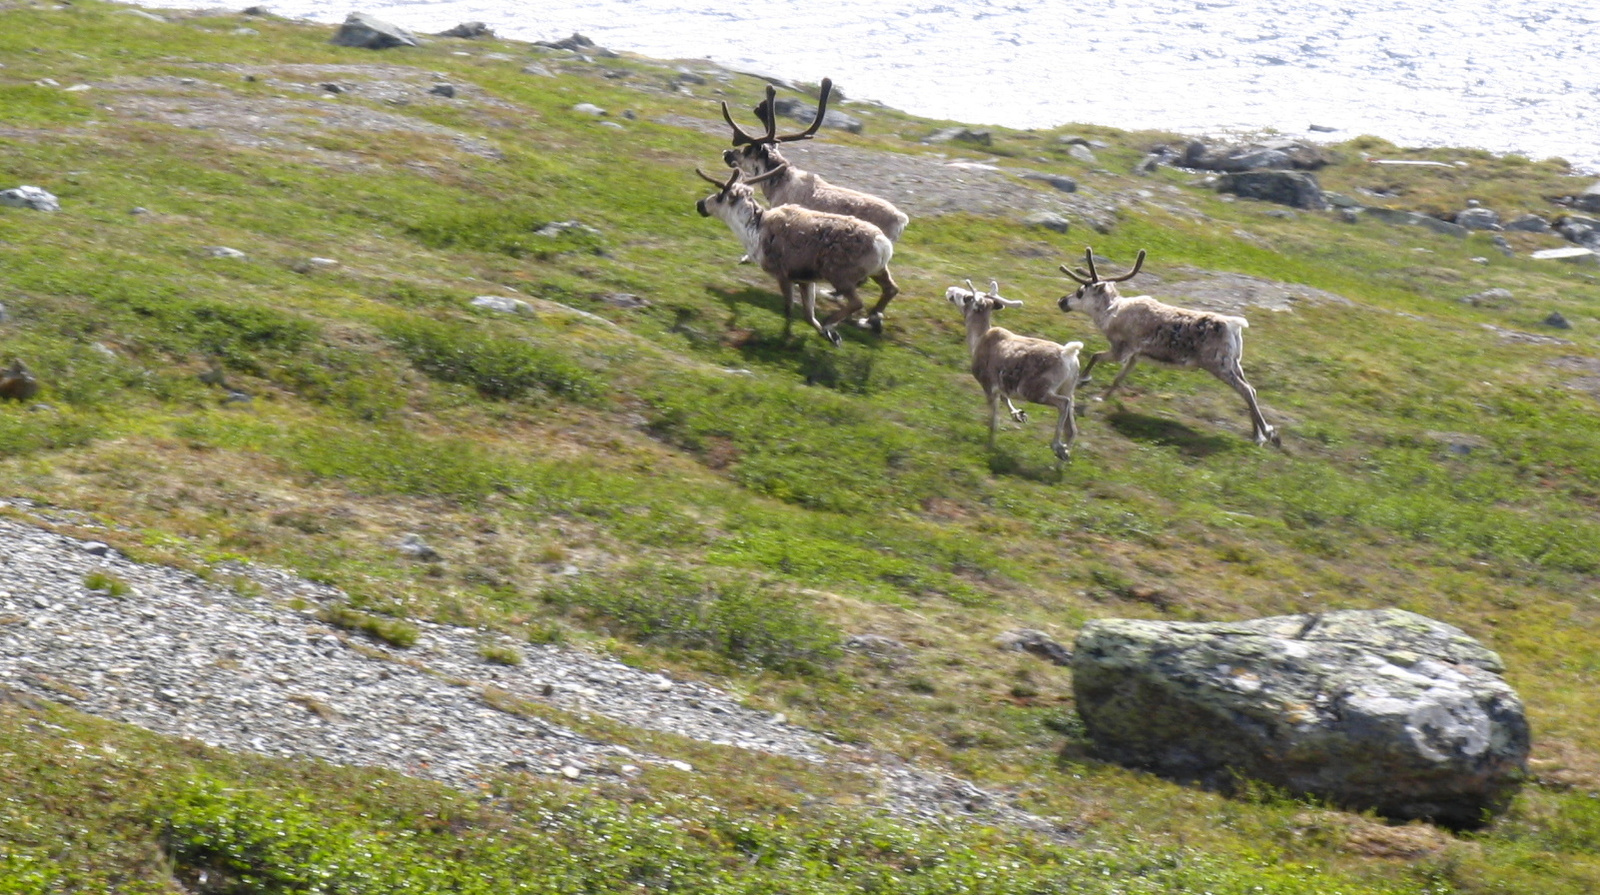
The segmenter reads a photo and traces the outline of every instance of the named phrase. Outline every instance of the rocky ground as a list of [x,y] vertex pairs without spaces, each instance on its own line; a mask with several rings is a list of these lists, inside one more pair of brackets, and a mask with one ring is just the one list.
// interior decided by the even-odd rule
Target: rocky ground
[[483,631],[423,624],[416,645],[402,650],[320,622],[317,609],[346,602],[341,592],[276,569],[230,565],[212,582],[173,568],[132,561],[104,543],[68,537],[33,522],[67,522],[80,532],[89,521],[15,501],[0,501],[10,515],[0,518],[0,687],[67,704],[83,712],[231,750],[385,768],[470,789],[495,772],[517,771],[582,781],[601,775],[635,776],[645,764],[668,764],[692,772],[692,765],[669,754],[642,754],[512,710],[517,701],[542,705],[724,746],[781,755],[866,775],[873,780],[880,809],[900,817],[940,822],[965,816],[1065,836],[1053,823],[1015,808],[1006,797],[944,773],[912,767],[892,757],[840,744],[767,713],[753,711],[717,688],[633,667],[575,648],[517,644],[518,663],[493,659],[509,647]]

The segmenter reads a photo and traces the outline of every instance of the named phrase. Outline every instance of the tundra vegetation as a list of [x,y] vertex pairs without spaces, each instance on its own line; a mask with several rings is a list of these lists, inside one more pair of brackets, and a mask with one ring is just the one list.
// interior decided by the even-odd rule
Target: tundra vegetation
[[[986,155],[952,145],[936,151],[1075,178],[1082,193],[1121,208],[1093,240],[1020,227],[1015,216],[921,213],[896,248],[896,325],[881,335],[848,329],[840,346],[781,338],[784,308],[762,272],[729,264],[728,233],[695,217],[691,169],[724,148],[716,102],[759,92],[755,78],[682,73],[704,65],[547,52],[488,38],[374,53],[328,45],[331,29],[236,13],[150,19],[95,0],[0,3],[0,173],[59,195],[62,211],[0,213],[0,363],[24,360],[38,393],[0,404],[0,491],[104,522],[84,535],[203,575],[239,556],[296,570],[350,594],[346,624],[402,641],[416,620],[479,626],[499,639],[590,645],[642,665],[725,685],[794,722],[1013,792],[1030,811],[1058,819],[1070,842],[980,824],[922,827],[860,812],[860,777],[737,750],[675,741],[696,771],[651,768],[634,780],[578,784],[507,773],[473,795],[378,771],[225,753],[23,698],[0,698],[0,892],[837,892],[1590,893],[1600,889],[1600,417],[1595,269],[1525,259],[1556,237],[1507,232],[1514,259],[1481,234],[1462,237],[1222,198],[1175,168],[1127,176],[1162,135],[1076,125],[1038,133],[995,129]],[[994,645],[998,633],[1032,627],[1067,642],[1085,620],[1111,615],[1206,620],[1392,605],[1458,625],[1502,653],[1534,727],[1533,777],[1505,816],[1471,835],[1393,826],[1261,791],[1228,800],[1091,759],[1063,668]],[[1171,270],[1286,284],[1292,311],[1250,310],[1250,374],[1284,447],[1263,452],[1239,436],[1237,396],[1192,373],[1149,367],[1088,418],[1071,465],[1042,452],[1048,419],[990,447],[961,327],[940,296],[951,281],[1005,279],[1016,331],[1105,348],[1086,319],[1057,312],[1058,264],[1086,243],[1124,268],[1142,247],[1163,263],[1140,289],[1177,305]],[[1448,211],[1475,199],[1511,218],[1589,185],[1562,163],[1451,149],[1406,150],[1367,137],[1336,147],[1323,187],[1412,209]],[[863,105],[864,133],[820,138],[909,160],[939,123]],[[564,716],[560,722],[647,751],[667,737]],[[895,662],[840,648],[854,632],[891,637],[907,647]],[[443,558],[424,563],[393,548],[414,531]],[[1093,165],[1067,153],[1066,134],[1104,142]],[[527,314],[473,307],[484,294],[522,299]],[[1492,287],[1515,297],[1488,307],[1457,300]],[[1361,154],[1451,165],[1369,166]],[[1540,323],[1554,310],[1572,324],[1557,334]]]

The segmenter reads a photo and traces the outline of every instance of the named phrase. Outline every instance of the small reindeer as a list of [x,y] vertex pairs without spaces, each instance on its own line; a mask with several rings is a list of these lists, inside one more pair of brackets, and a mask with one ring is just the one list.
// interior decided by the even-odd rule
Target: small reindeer
[[[775,89],[768,85],[765,101],[754,110],[766,129],[761,136],[749,134],[733,121],[726,102],[722,102],[722,115],[732,129],[733,148],[725,151],[723,157],[728,167],[741,169],[753,184],[760,177],[761,189],[771,205],[795,205],[814,210],[859,218],[876,226],[893,242],[898,240],[909,219],[890,202],[873,195],[833,185],[815,174],[797,168],[777,150],[780,143],[811,139],[822,124],[832,89],[831,79],[823,79],[816,116],[805,131],[781,135],[776,132]],[[880,299],[865,319],[858,323],[881,333],[884,309],[900,290],[886,269],[872,278],[880,287]]]
[[[866,279],[886,273],[894,244],[875,225],[859,219],[785,204],[764,210],[755,199],[748,182],[741,182],[742,172],[736,168],[726,182],[715,180],[697,168],[695,173],[718,188],[717,192],[697,202],[696,207],[700,215],[718,217],[735,233],[754,262],[778,281],[785,303],[785,333],[787,337],[792,314],[794,285],[799,284],[806,320],[835,347],[842,341],[835,328],[839,321],[860,311],[863,306],[856,289]],[[844,301],[843,306],[820,324],[815,315],[816,281],[827,281]]]
[[949,287],[946,299],[961,309],[965,319],[972,374],[984,390],[989,409],[989,446],[993,447],[998,414],[998,400],[1004,399],[1013,420],[1024,422],[1028,416],[1011,402],[1012,395],[1033,403],[1056,407],[1059,414],[1052,449],[1060,462],[1070,459],[1070,447],[1077,437],[1074,415],[1074,391],[1079,379],[1079,353],[1083,343],[1075,341],[1061,344],[1041,339],[1016,335],[1008,330],[990,325],[993,313],[1001,308],[1018,307],[1023,303],[1000,296],[997,281],[991,280],[989,292],[981,295],[967,279],[965,288]]
[[1264,420],[1254,389],[1246,380],[1242,369],[1243,333],[1249,322],[1243,317],[1171,306],[1147,296],[1121,297],[1116,285],[1138,275],[1147,253],[1140,249],[1133,268],[1122,276],[1103,278],[1098,274],[1091,249],[1086,249],[1087,270],[1059,267],[1081,287],[1060,299],[1057,306],[1065,313],[1078,307],[1088,313],[1110,343],[1110,349],[1093,354],[1083,369],[1080,384],[1088,382],[1091,369],[1102,360],[1113,360],[1123,367],[1101,398],[1110,397],[1142,357],[1183,368],[1204,369],[1244,397],[1252,419],[1254,442],[1282,445],[1278,431]]

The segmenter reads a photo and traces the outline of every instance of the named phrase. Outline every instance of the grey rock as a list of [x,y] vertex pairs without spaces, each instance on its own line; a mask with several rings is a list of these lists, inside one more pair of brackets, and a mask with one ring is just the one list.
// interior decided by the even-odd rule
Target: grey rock
[[569,37],[558,41],[535,41],[534,45],[551,49],[564,50],[584,54],[591,54],[607,58],[617,58],[620,54],[596,44],[590,39],[580,33],[575,33]]
[[203,254],[210,258],[243,259],[247,257],[246,253],[239,250],[224,246],[209,246],[202,249]]
[[847,637],[842,644],[845,649],[884,658],[899,658],[909,655],[910,651],[902,641],[886,636],[873,634],[858,634]]
[[1492,243],[1503,255],[1510,257],[1515,256],[1515,248],[1502,236],[1497,234],[1490,238]]
[[470,39],[493,38],[494,34],[493,30],[483,22],[464,22],[438,34],[437,36]]
[[1072,144],[1068,150],[1068,155],[1078,161],[1088,164],[1098,164],[1098,159],[1091,148],[1080,144]]
[[1363,207],[1362,203],[1353,198],[1340,193],[1329,191],[1324,191],[1324,197],[1332,207],[1344,209],[1359,209]]
[[1289,169],[1313,171],[1327,165],[1330,159],[1325,151],[1314,145],[1287,140],[1281,140],[1238,146],[1214,146],[1201,141],[1193,141],[1185,147],[1182,163],[1185,167],[1223,172],[1241,172],[1263,170]]
[[453,85],[446,83],[440,83],[432,86],[428,92],[432,95],[437,95],[453,99],[456,95],[456,89]]
[[1598,181],[1573,199],[1572,206],[1579,210],[1594,213],[1600,213],[1600,181]]
[[1546,219],[1536,214],[1529,213],[1520,216],[1504,224],[1504,229],[1508,231],[1543,233],[1551,232],[1551,225]]
[[552,78],[556,77],[555,73],[546,67],[536,63],[531,63],[522,67],[521,73]]
[[471,306],[507,314],[524,314],[531,313],[532,309],[528,302],[519,299],[501,296],[485,295],[473,298],[470,303]]
[[1425,227],[1436,232],[1461,237],[1467,236],[1470,232],[1465,227],[1414,211],[1402,210],[1368,206],[1363,209],[1363,215],[1379,220],[1391,223]]
[[924,138],[922,142],[932,144],[957,142],[983,146],[992,146],[992,132],[988,130],[976,130],[965,127],[954,127],[940,130]]
[[1018,629],[996,636],[996,645],[1003,649],[1029,652],[1057,665],[1066,666],[1072,663],[1072,652],[1043,632],[1032,629]]
[[599,296],[600,300],[611,306],[623,309],[637,309],[650,307],[651,303],[646,299],[636,295],[625,293],[609,293]]
[[1571,329],[1571,323],[1558,311],[1550,314],[1543,322],[1546,326],[1554,328],[1566,330]]
[[1026,226],[1042,228],[1059,233],[1067,233],[1070,229],[1070,221],[1059,213],[1047,211],[1040,211],[1028,215],[1021,220]]
[[363,13],[351,13],[331,38],[330,43],[340,46],[378,50],[405,46],[414,47],[419,45],[414,35],[409,31]]
[[1072,178],[1064,176],[1029,171],[1021,174],[1024,179],[1039,181],[1046,183],[1060,191],[1070,193],[1078,191],[1078,183]]
[[1233,193],[1242,197],[1262,200],[1310,210],[1325,210],[1328,204],[1314,175],[1306,172],[1270,170],[1227,173],[1218,179],[1217,189],[1221,192]]
[[547,223],[535,231],[534,235],[549,237],[557,237],[569,232],[575,232],[592,236],[598,236],[602,234],[598,229],[574,220]]
[[591,103],[586,102],[577,104],[571,107],[571,111],[596,117],[604,116],[608,114],[606,110]]
[[441,559],[440,554],[423,540],[420,535],[413,533],[405,534],[396,547],[403,554],[417,560],[431,562]]
[[1600,250],[1600,220],[1576,215],[1564,215],[1555,222],[1554,230],[1565,239],[1583,247]]
[[1499,215],[1491,209],[1480,207],[1470,207],[1455,214],[1455,223],[1470,230],[1479,230],[1498,231],[1504,229],[1501,225]]
[[37,186],[23,185],[15,188],[0,191],[0,206],[15,207],[47,212],[60,211],[60,206],[58,197]]
[[1463,297],[1458,300],[1462,303],[1477,307],[1501,308],[1511,304],[1514,300],[1513,292],[1504,288],[1492,288]]
[[1120,763],[1224,789],[1250,778],[1356,810],[1370,810],[1395,819],[1428,819],[1453,826],[1474,827],[1505,806],[1525,776],[1530,739],[1521,700],[1503,679],[1501,658],[1455,627],[1408,612],[1393,609],[1297,615],[1231,623],[1198,623],[1104,620],[1085,625],[1074,648],[1073,674],[1078,708],[1098,754]]

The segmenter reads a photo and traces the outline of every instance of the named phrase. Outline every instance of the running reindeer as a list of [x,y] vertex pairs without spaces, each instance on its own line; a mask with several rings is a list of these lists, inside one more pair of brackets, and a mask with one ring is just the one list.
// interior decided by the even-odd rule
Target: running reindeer
[[[764,195],[772,206],[793,205],[817,211],[853,217],[873,224],[892,242],[896,242],[910,219],[890,202],[869,194],[833,185],[815,174],[796,167],[778,151],[778,144],[811,139],[823,123],[832,87],[831,78],[822,80],[819,102],[814,119],[804,131],[781,135],[777,133],[775,99],[775,89],[769,85],[766,89],[766,100],[754,109],[766,132],[758,136],[745,132],[732,118],[726,102],[721,103],[723,117],[732,129],[733,148],[725,151],[722,157],[728,166],[743,171],[751,184],[759,181]],[[880,298],[867,317],[857,323],[881,333],[884,309],[900,291],[886,267],[871,278],[880,286]]]
[[1059,414],[1052,448],[1059,461],[1067,461],[1077,433],[1074,415],[1074,391],[1079,379],[1079,353],[1083,343],[1076,341],[1060,344],[1047,340],[1017,335],[1004,328],[990,325],[993,313],[1002,308],[1020,307],[1022,302],[1001,297],[996,280],[991,280],[989,293],[979,293],[968,279],[965,288],[949,287],[946,298],[960,309],[965,319],[972,374],[984,390],[989,409],[989,447],[993,447],[998,414],[998,401],[1003,398],[1013,420],[1025,422],[1027,414],[1010,401],[1013,395],[1027,401],[1057,408]]
[[[761,181],[759,177],[742,182],[743,172],[735,168],[726,182],[718,181],[696,168],[697,175],[717,187],[717,192],[697,202],[696,207],[701,216],[715,216],[728,225],[741,242],[750,259],[778,281],[785,307],[785,337],[789,333],[795,285],[799,284],[806,321],[836,347],[842,341],[835,328],[838,322],[860,311],[863,305],[856,289],[867,279],[886,274],[894,245],[877,226],[860,219],[785,204],[766,210],[755,200],[750,184]],[[820,324],[815,313],[816,281],[827,281],[845,304]]]
[[1088,383],[1090,371],[1101,360],[1113,360],[1123,367],[1101,398],[1110,397],[1142,357],[1183,368],[1206,370],[1245,398],[1252,419],[1254,440],[1259,446],[1269,441],[1281,447],[1279,432],[1264,420],[1254,389],[1246,380],[1242,369],[1243,333],[1249,322],[1243,317],[1171,306],[1147,296],[1121,297],[1116,285],[1137,276],[1147,255],[1140,249],[1132,269],[1121,276],[1102,278],[1096,268],[1091,248],[1085,250],[1087,269],[1060,267],[1061,271],[1080,284],[1080,288],[1058,300],[1061,311],[1084,310],[1111,344],[1109,350],[1094,353],[1083,368],[1079,384]]

